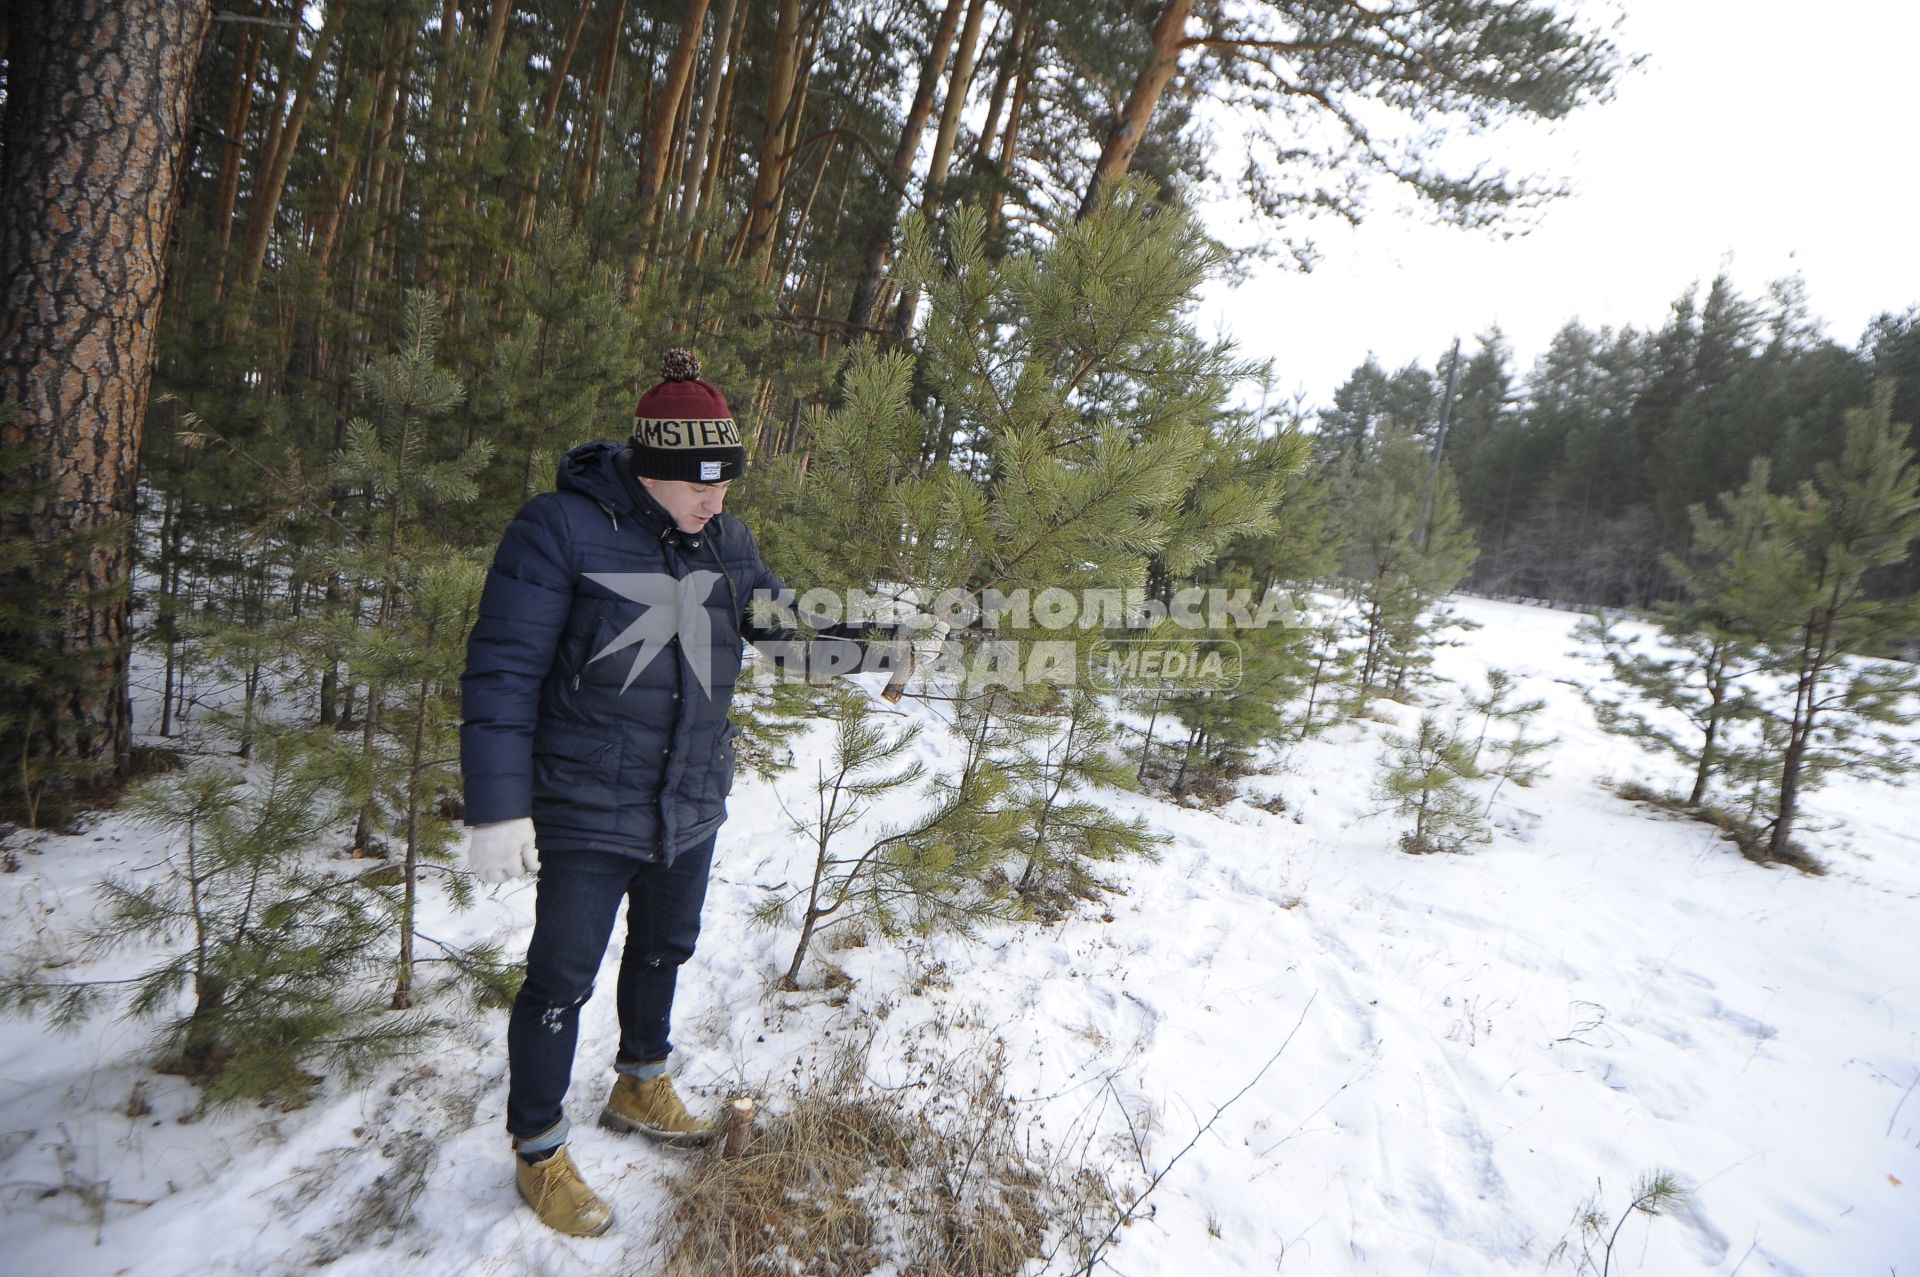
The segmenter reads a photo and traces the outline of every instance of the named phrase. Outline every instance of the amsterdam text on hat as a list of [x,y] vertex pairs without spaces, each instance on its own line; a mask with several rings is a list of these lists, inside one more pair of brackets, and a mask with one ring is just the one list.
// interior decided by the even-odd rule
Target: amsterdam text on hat
[[708,483],[728,482],[745,471],[746,451],[726,401],[718,388],[700,378],[700,361],[689,351],[677,348],[668,351],[661,369],[662,381],[644,394],[638,403],[630,450],[632,470],[638,477]]

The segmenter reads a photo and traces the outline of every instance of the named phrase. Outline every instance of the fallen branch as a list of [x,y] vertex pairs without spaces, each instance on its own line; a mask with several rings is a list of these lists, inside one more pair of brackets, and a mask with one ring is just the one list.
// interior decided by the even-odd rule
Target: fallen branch
[[1126,1206],[1090,1250],[1084,1262],[1076,1272],[1076,1277],[1090,1277],[1103,1254],[1116,1241],[1118,1232],[1131,1224],[1142,1206],[1167,1176],[1213,1127],[1226,1112],[1257,1084],[1284,1053],[1297,1033],[1317,996],[1317,992],[1309,997],[1295,1024],[1281,1044],[1256,1073],[1238,1092],[1216,1108],[1214,1113]]

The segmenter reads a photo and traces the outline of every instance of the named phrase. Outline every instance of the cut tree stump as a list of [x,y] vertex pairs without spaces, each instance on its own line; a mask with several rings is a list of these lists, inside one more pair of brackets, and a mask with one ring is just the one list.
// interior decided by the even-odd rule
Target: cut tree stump
[[726,1119],[722,1150],[723,1158],[733,1160],[743,1156],[751,1139],[753,1123],[754,1102],[750,1097],[740,1097],[731,1100]]

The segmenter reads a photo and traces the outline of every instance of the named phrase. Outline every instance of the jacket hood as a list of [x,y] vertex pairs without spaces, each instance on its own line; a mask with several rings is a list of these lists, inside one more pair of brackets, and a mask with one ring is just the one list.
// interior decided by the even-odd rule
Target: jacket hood
[[556,470],[556,490],[563,492],[574,492],[592,499],[610,514],[634,518],[657,534],[673,525],[670,516],[645,490],[632,475],[628,463],[628,443],[613,441],[596,441],[577,446],[564,455]]

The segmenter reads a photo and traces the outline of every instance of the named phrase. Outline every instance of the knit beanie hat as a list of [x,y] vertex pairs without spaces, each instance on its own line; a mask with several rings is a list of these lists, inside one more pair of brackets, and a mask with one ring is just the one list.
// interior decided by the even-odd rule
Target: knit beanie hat
[[667,353],[661,369],[662,380],[639,399],[631,445],[631,467],[636,477],[718,484],[738,477],[744,472],[747,455],[726,400],[716,387],[700,378],[700,361],[689,351],[677,347]]

